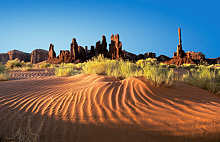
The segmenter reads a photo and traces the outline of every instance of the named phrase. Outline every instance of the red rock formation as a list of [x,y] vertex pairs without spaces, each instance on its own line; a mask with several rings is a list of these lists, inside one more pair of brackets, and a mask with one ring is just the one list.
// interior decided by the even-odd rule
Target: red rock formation
[[193,60],[205,60],[205,55],[200,52],[195,52],[190,51],[186,52],[186,54],[187,58],[191,58]]
[[102,41],[100,41],[96,42],[96,50],[95,48],[96,56],[98,56],[99,54],[103,54],[106,58],[108,54],[107,45],[106,38],[103,34],[102,39]]
[[51,43],[49,47],[48,60],[54,60],[52,59],[56,58],[56,54],[54,50],[54,45],[52,44]]
[[79,59],[78,46],[78,45],[75,38],[74,39],[73,37],[72,42],[70,46],[70,52],[72,60],[74,61],[78,59]]
[[48,60],[48,53],[50,53],[46,50],[40,49],[35,49],[37,50],[33,50],[31,54],[31,63],[34,64],[44,61]]
[[9,60],[13,60],[17,58],[21,61],[28,62],[30,62],[30,55],[31,54],[20,51],[16,50],[12,50],[8,52]]
[[124,56],[122,50],[122,44],[120,40],[119,39],[119,34],[115,35],[112,35],[111,38],[111,44],[109,44],[109,57],[113,59],[118,59]]
[[60,50],[60,55],[58,57],[58,63],[71,63],[72,61],[71,55],[69,50]]
[[182,48],[181,32],[181,31],[180,27],[178,30],[179,36],[179,43],[177,47],[177,51],[175,52],[174,53],[174,57],[170,60],[165,63],[172,64],[180,65],[185,64],[196,64],[200,63],[200,62],[205,60],[205,56],[200,52],[187,52],[186,54]]

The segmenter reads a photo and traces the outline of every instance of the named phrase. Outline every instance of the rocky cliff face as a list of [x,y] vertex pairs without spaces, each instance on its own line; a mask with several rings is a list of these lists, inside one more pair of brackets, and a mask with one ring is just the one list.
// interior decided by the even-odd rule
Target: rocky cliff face
[[1,63],[5,64],[9,59],[9,55],[6,53],[1,53],[0,56],[0,63]]
[[124,54],[123,56],[122,47],[122,43],[119,39],[119,34],[113,35],[112,33],[111,39],[111,43],[109,45],[109,57],[112,59],[116,59],[123,58]]
[[31,63],[34,64],[44,61],[48,60],[48,51],[47,50],[39,49],[35,49],[37,50],[33,50],[31,54]]
[[109,49],[110,49],[108,52],[107,47],[107,43],[106,38],[103,34],[101,41],[96,42],[96,46],[91,46],[91,47],[90,51],[87,46],[85,48],[81,46],[79,46],[75,38],[72,39],[72,43],[70,45],[70,51],[68,50],[61,50],[59,56],[56,57],[55,55],[56,55],[54,51],[54,46],[51,44],[49,48],[48,58],[48,62],[53,63],[63,63],[61,62],[68,63],[74,63],[83,62],[90,59],[95,56],[97,56],[101,54],[105,56],[103,57],[108,57],[112,59],[126,58],[125,57],[125,55],[123,51],[122,50],[122,44],[120,40],[119,41],[119,36],[118,34],[116,35],[112,35],[111,42]]
[[21,51],[16,50],[12,50],[8,52],[9,60],[13,60],[17,58],[21,61],[28,62],[30,62],[30,58],[31,54],[30,53],[26,53]]

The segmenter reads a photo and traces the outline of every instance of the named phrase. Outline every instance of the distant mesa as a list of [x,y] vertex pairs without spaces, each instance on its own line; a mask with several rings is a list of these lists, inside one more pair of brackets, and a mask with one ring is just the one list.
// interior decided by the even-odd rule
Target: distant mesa
[[[122,59],[132,61],[136,61],[141,59],[152,58],[156,58],[159,62],[163,62],[167,64],[173,64],[177,65],[188,64],[201,64],[199,63],[215,64],[220,63],[220,57],[216,58],[206,59],[204,54],[200,52],[195,52],[191,51],[185,52],[183,49],[181,33],[181,29],[179,27],[178,32],[179,38],[179,42],[177,46],[177,50],[174,53],[172,58],[164,55],[160,55],[157,57],[155,53],[149,52],[142,54],[137,55],[124,50],[123,50],[122,46],[122,42],[120,41],[119,34],[114,35],[113,33],[111,36],[111,41],[109,45],[107,44],[106,37],[103,35],[101,40],[96,42],[95,46],[91,46],[90,51],[87,46],[83,47],[83,46],[78,45],[76,38],[73,38],[70,44],[70,50],[60,50],[58,57],[54,49],[54,45],[51,43],[49,46],[49,51],[41,49],[34,50],[30,53],[26,53],[21,51],[15,50],[10,51],[7,53],[0,53],[0,62],[5,63],[9,60],[13,60],[13,59],[17,58],[22,61],[29,62],[35,64],[44,61],[55,64],[64,63],[75,63],[84,62],[97,56],[101,54],[105,57],[111,59],[117,59],[115,60]],[[109,46],[109,49],[106,47]]]

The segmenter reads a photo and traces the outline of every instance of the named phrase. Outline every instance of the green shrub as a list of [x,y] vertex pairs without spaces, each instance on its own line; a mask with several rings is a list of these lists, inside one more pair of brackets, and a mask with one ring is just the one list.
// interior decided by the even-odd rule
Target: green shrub
[[112,76],[119,78],[124,78],[136,76],[140,74],[141,74],[141,68],[139,67],[135,64],[127,61],[119,60],[114,60],[106,59],[101,55],[96,58],[93,58],[92,60],[85,63],[82,68],[84,73],[93,74],[105,75]]
[[55,75],[60,77],[65,76],[70,76],[75,75],[81,73],[81,71],[79,70],[77,70],[71,67],[59,67],[55,69]]
[[169,85],[169,86],[173,84],[174,76],[174,71],[167,68],[164,68],[159,66],[153,65],[155,66],[149,66],[149,65],[144,67],[144,74],[143,74],[148,80],[152,81],[153,85],[157,87],[163,84],[168,85]]
[[195,64],[184,64],[180,66],[184,69],[188,69],[189,70],[197,67],[197,65]]
[[147,65],[154,65],[158,64],[157,59],[155,58],[148,58],[144,60],[142,59],[137,61],[136,64],[137,65],[142,68],[143,68]]
[[6,70],[4,64],[3,66],[0,62],[0,73],[2,73]]
[[44,62],[40,64],[39,65],[40,70],[41,69],[48,68],[52,65],[49,63]]
[[9,79],[9,74],[7,72],[3,72],[1,73],[0,74],[0,81],[5,81]]
[[183,81],[184,81],[189,84],[205,89],[212,93],[216,93],[218,90],[218,86],[217,82],[219,78],[218,77],[218,71],[215,69],[203,66],[200,66],[199,69],[191,71],[190,71],[186,74],[183,75]]
[[9,60],[6,64],[7,65],[5,65],[7,69],[12,69],[22,67],[24,64],[24,62],[22,62],[17,58],[13,60]]
[[169,66],[168,64],[168,68],[176,68],[178,67],[174,64],[170,64]]

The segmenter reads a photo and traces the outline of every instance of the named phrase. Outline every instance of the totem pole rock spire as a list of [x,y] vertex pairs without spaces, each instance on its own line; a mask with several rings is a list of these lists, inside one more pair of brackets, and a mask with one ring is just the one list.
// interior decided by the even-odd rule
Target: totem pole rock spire
[[181,32],[181,28],[179,26],[178,30],[179,40],[179,45],[182,45]]

